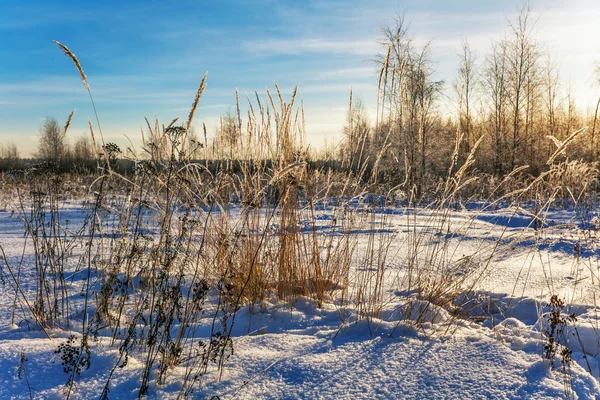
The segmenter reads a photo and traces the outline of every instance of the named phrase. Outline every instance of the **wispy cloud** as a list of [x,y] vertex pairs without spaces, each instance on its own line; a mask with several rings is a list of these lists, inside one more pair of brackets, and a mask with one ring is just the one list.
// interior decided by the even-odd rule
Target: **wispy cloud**
[[335,93],[345,93],[349,92],[351,88],[359,90],[376,90],[376,82],[372,84],[358,84],[352,85],[348,83],[343,83],[319,85],[306,85],[300,88],[300,94],[312,94]]
[[346,68],[334,69],[330,70],[322,71],[317,72],[314,79],[317,80],[345,79],[350,79],[365,78],[373,76],[375,68],[372,66],[369,67],[365,66],[366,67]]
[[[133,103],[146,104],[158,103],[163,104],[191,103],[195,92],[194,86],[190,86],[189,89],[174,89],[166,88],[162,85],[145,85],[139,78],[122,76],[96,76],[89,78],[94,98],[98,103],[111,104]],[[88,101],[86,90],[77,76],[68,77],[62,76],[47,76],[28,81],[6,82],[0,82],[0,104],[17,105],[24,107],[30,107],[48,101],[64,103],[76,101]],[[217,90],[211,92],[212,97],[225,94],[225,90]]]
[[[196,108],[199,110],[220,109],[224,108],[231,107],[231,104],[213,104],[215,105],[199,106]],[[168,111],[175,112],[188,112],[190,111],[190,107],[179,107],[181,108],[176,108],[168,110]]]
[[29,94],[49,93],[56,94],[66,94],[81,93],[84,88],[80,86],[79,79],[72,77],[49,76],[32,80],[7,83],[0,83],[0,92],[8,93]]
[[372,56],[377,50],[377,43],[372,40],[334,40],[322,38],[297,38],[295,39],[270,39],[247,41],[243,43],[243,49],[249,53],[258,54],[263,54],[267,56],[276,54],[281,55],[297,55],[309,53],[348,54],[366,56]]
[[16,10],[12,10],[4,4],[4,11],[5,15],[15,14],[19,17],[9,18],[3,18],[0,22],[0,31],[5,31],[22,30],[57,24],[62,24],[72,22],[76,22],[80,23],[92,20],[97,19],[98,15],[91,11],[80,10],[76,11],[62,10],[55,7],[44,7],[40,5],[26,8],[21,7]]

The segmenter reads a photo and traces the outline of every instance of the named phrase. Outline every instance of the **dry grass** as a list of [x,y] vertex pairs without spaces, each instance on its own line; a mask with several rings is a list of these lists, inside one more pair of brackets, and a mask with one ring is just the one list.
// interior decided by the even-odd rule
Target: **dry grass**
[[73,117],[75,112],[75,109],[73,109],[73,110],[69,115],[65,124],[65,126],[63,130],[63,134],[65,137],[67,133],[71,123]]
[[[185,126],[189,129],[192,125],[194,118],[195,113],[201,97],[206,87],[206,80],[208,72],[203,76],[203,77],[200,83],[195,97],[191,107],[190,110],[187,122]],[[170,126],[176,121],[174,121],[168,126]]]
[[81,65],[79,61],[75,55],[68,47],[57,41],[53,41],[64,53],[68,57],[72,60],[81,78],[82,82],[88,91],[91,91],[90,87],[88,83],[87,78]]
[[[220,371],[232,350],[231,337],[239,310],[247,306],[253,313],[272,298],[293,305],[299,296],[313,300],[318,307],[329,301],[354,313],[342,319],[368,319],[373,330],[382,319],[393,318],[384,311],[391,301],[402,301],[406,307],[403,317],[420,326],[431,320],[429,303],[453,314],[445,326],[446,331],[460,314],[465,293],[471,292],[490,270],[494,253],[504,236],[483,252],[456,257],[457,238],[468,231],[477,215],[458,227],[452,221],[451,208],[465,189],[478,181],[473,170],[480,139],[459,166],[459,150],[463,137],[459,132],[446,180],[440,183],[432,198],[418,197],[418,188],[408,183],[388,189],[378,181],[389,144],[389,133],[377,155],[358,166],[357,173],[308,168],[303,105],[297,108],[297,86],[287,103],[276,84],[276,97],[267,90],[266,99],[249,100],[247,116],[242,114],[239,94],[236,90],[236,116],[222,123],[216,147],[210,153],[204,126],[204,156],[219,167],[194,162],[192,149],[184,148],[200,98],[206,87],[206,73],[199,84],[187,121],[179,126],[174,118],[166,127],[157,120],[143,132],[143,156],[135,160],[136,172],[129,176],[119,175],[110,166],[108,151],[104,151],[106,168],[100,168],[86,195],[88,216],[80,230],[68,235],[60,214],[64,180],[53,174],[34,174],[27,180],[28,190],[19,192],[21,215],[26,222],[28,238],[35,244],[36,264],[35,298],[21,291],[17,274],[13,274],[15,311],[19,303],[42,329],[80,329],[79,353],[72,368],[86,366],[91,337],[104,336],[120,353],[115,368],[132,353],[143,362],[140,397],[147,392],[154,373],[158,384],[165,383],[170,369],[180,365],[186,371],[180,395],[189,398],[210,370]],[[401,238],[397,230],[386,230],[392,218],[380,208],[393,205],[391,193],[408,193],[405,211],[408,233]],[[390,60],[390,49],[380,72],[380,97],[386,99],[390,71],[393,91],[405,64]],[[554,174],[543,174],[524,187],[501,196],[500,200],[521,198]],[[55,42],[74,63],[93,103],[90,86],[77,58],[65,45]],[[585,167],[565,163],[560,172],[571,171],[575,182]],[[490,204],[497,200],[498,188],[520,171],[516,171],[490,190]],[[197,336],[198,328],[208,320],[212,322],[209,337]],[[571,195],[578,202],[589,185],[583,181]],[[83,276],[81,285],[67,284],[65,274]],[[553,159],[576,137],[579,130],[558,146]],[[67,397],[71,395],[77,375],[69,376]],[[333,218],[326,224],[318,218],[324,209]],[[114,367],[105,385],[104,394],[109,390]],[[97,151],[92,121],[89,128]],[[390,290],[402,294],[390,300]],[[406,250],[401,257],[391,248]],[[389,266],[400,264],[404,267],[391,271]],[[67,131],[74,110],[65,125]],[[200,357],[197,348],[206,349]]]

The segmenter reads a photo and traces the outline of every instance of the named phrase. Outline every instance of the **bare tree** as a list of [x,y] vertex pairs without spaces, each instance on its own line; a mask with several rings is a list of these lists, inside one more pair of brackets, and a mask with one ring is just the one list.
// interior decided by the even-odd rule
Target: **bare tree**
[[507,99],[507,79],[506,56],[506,49],[505,42],[502,40],[492,44],[492,51],[486,58],[483,80],[485,85],[485,93],[487,94],[490,108],[490,116],[489,120],[491,128],[494,170],[499,175],[503,174],[504,170],[503,162],[507,139],[506,119]]
[[434,71],[429,53],[430,43],[427,43],[422,49],[420,53],[414,54],[409,65],[407,76],[407,94],[409,105],[409,110],[410,128],[407,132],[412,143],[416,143],[418,147],[417,151],[419,160],[418,171],[419,171],[417,185],[418,192],[420,192],[426,171],[427,165],[427,153],[434,123],[439,116],[435,111],[436,102],[443,86],[443,81],[435,81],[433,78]]
[[[555,136],[557,135],[557,115],[558,107],[559,73],[556,67],[548,55],[546,57],[546,65],[544,71],[545,76],[544,83],[544,91],[545,93],[543,97],[546,110],[546,135]],[[547,159],[551,156],[554,144],[550,141],[546,141],[547,145],[542,153],[543,157]]]
[[37,157],[41,159],[55,163],[55,165],[59,165],[61,160],[66,154],[68,150],[67,142],[65,136],[63,127],[61,127],[56,119],[52,117],[47,117],[40,131],[40,138],[38,144]]
[[[385,54],[379,54],[376,61],[379,67],[378,101],[376,126],[381,122],[394,120],[397,125],[401,128],[403,113],[402,95],[405,81],[404,76],[405,67],[409,62],[412,49],[412,39],[408,34],[408,29],[409,25],[406,21],[404,15],[400,14],[395,17],[393,25],[389,26],[383,26],[382,31],[383,37],[380,43],[386,50]],[[387,107],[387,119],[386,116],[386,105]]]
[[[596,104],[594,115],[591,136],[591,140],[592,144],[591,148],[592,156],[592,160],[595,161],[597,157],[597,147],[595,139],[596,128],[597,126],[598,116],[600,105],[600,94]],[[597,62],[594,72],[594,80],[597,85],[600,86],[600,62]]]
[[340,149],[340,153],[343,165],[347,166],[355,172],[359,172],[362,168],[367,160],[367,155],[369,151],[370,135],[371,131],[365,107],[360,99],[352,99],[352,91],[350,97],[350,103],[346,123],[343,128],[343,139]]
[[89,161],[93,161],[95,157],[94,153],[93,145],[91,139],[86,135],[76,138],[76,141],[74,142],[71,154],[74,161],[80,163],[84,163]]
[[[415,169],[409,160],[414,154],[414,148],[409,148],[406,138],[404,126],[406,101],[405,94],[406,83],[405,74],[406,68],[410,61],[410,54],[412,50],[412,40],[408,33],[408,24],[405,20],[404,15],[397,15],[392,25],[382,27],[382,38],[380,43],[384,49],[384,53],[378,55],[376,60],[379,78],[378,85],[377,114],[371,142],[372,158],[377,158],[386,171],[396,171],[399,175],[403,175],[406,182]],[[383,149],[387,149],[383,153],[379,154]]]
[[541,151],[538,151],[542,141],[547,142],[539,128],[542,125],[537,123],[541,117],[542,109],[542,101],[544,89],[544,82],[543,67],[539,61],[541,53],[536,51],[533,61],[525,78],[524,87],[524,107],[523,126],[522,130],[523,134],[523,142],[527,145],[529,153],[525,156],[524,150],[522,153],[526,158],[519,159],[519,163],[527,163],[536,170],[545,163],[547,159],[541,160]]
[[2,167],[10,169],[10,168],[14,168],[17,166],[19,158],[19,152],[17,146],[14,142],[10,142],[0,146],[0,159],[2,162]]
[[519,12],[516,23],[510,24],[511,30],[511,37],[505,42],[506,48],[506,56],[507,60],[510,96],[508,97],[511,105],[512,131],[510,161],[510,169],[513,170],[517,162],[516,156],[521,144],[523,130],[529,115],[527,88],[528,83],[534,82],[536,78],[532,76],[536,71],[536,65],[539,58],[539,53],[532,36],[532,29],[535,24],[531,22],[531,7],[525,6]]
[[458,115],[460,132],[464,135],[464,145],[465,153],[469,153],[475,138],[473,136],[473,104],[476,91],[478,87],[478,82],[476,70],[476,54],[470,47],[467,41],[463,41],[461,46],[460,61],[457,77],[453,83],[453,87],[458,99],[459,106]]
[[388,135],[389,139],[385,145],[390,144],[394,159],[404,171],[405,181],[420,192],[428,164],[429,141],[433,131],[433,125],[439,117],[436,107],[443,81],[433,80],[434,70],[430,55],[431,42],[426,43],[420,50],[413,47],[412,40],[408,34],[408,25],[405,21],[404,16],[400,15],[395,20],[393,26],[384,27],[382,44],[386,50],[386,55],[379,55],[379,78],[378,113],[375,130],[380,137],[380,125],[389,126]]
[[493,163],[496,174],[501,175],[526,161],[530,164],[538,149],[542,133],[535,131],[535,115],[539,113],[542,95],[543,83],[539,61],[542,54],[533,37],[533,25],[530,15],[532,10],[528,7],[524,7],[519,12],[516,22],[510,24],[510,31],[508,36],[494,43],[491,52],[486,58],[483,74],[483,82],[489,110],[489,120],[494,158]]
[[217,129],[216,136],[221,158],[225,155],[229,156],[229,159],[233,159],[235,155],[239,141],[239,137],[238,118],[229,109],[224,115],[220,117],[220,123]]

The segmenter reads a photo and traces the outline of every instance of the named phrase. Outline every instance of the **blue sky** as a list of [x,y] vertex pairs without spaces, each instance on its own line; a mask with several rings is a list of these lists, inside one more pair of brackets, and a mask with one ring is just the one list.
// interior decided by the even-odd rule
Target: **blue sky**
[[[57,40],[70,47],[80,60],[92,86],[106,140],[126,144],[125,134],[137,143],[144,116],[169,121],[176,116],[186,116],[201,77],[208,70],[208,85],[196,117],[196,124],[206,123],[211,133],[220,115],[235,107],[235,89],[252,94],[255,89],[262,93],[276,81],[288,96],[297,83],[306,108],[308,139],[318,148],[326,137],[333,141],[340,135],[351,86],[372,113],[376,97],[376,78],[371,60],[381,50],[377,43],[382,25],[390,22],[396,12],[405,12],[417,41],[433,39],[432,55],[436,63],[436,74],[450,86],[458,63],[457,51],[463,38],[468,39],[482,60],[493,39],[500,37],[522,2],[481,0],[437,1],[328,0],[324,1],[293,1],[247,0],[206,2],[186,0],[174,1],[24,1],[1,0],[0,24],[0,142],[15,141],[24,157],[34,150],[44,117],[55,116],[62,124],[73,108],[77,109],[69,134],[71,138],[87,133],[87,119],[93,115],[87,94],[71,62],[51,41]],[[592,89],[593,60],[600,60],[600,4],[592,0],[559,1],[540,0],[533,3],[534,15],[541,17],[536,27],[537,35],[560,66],[562,77],[583,105],[597,96]],[[444,107],[449,114],[453,112],[451,104]]]

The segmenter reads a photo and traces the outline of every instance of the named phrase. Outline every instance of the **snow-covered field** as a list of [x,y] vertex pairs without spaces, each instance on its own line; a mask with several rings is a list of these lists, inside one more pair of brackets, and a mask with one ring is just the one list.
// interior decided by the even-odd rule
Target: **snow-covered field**
[[[409,398],[413,399],[472,398],[549,399],[570,396],[581,399],[600,398],[600,342],[597,297],[600,293],[600,268],[595,227],[582,224],[574,211],[549,211],[543,228],[535,230],[530,214],[512,209],[450,211],[442,234],[436,232],[418,247],[416,258],[427,258],[437,236],[445,249],[435,254],[450,261],[467,259],[476,267],[466,280],[459,311],[441,308],[402,290],[403,278],[416,233],[431,230],[431,212],[391,208],[382,210],[373,229],[382,231],[389,242],[383,298],[379,313],[362,318],[350,301],[340,305],[335,299],[320,306],[301,296],[292,304],[271,300],[250,311],[247,306],[238,311],[233,337],[233,353],[220,373],[213,370],[193,393],[192,398],[335,398]],[[67,377],[56,349],[72,334],[79,335],[78,327],[49,330],[50,340],[27,316],[7,268],[3,265],[0,289],[0,398],[64,398]],[[26,296],[33,299],[34,253],[19,215],[11,210],[0,211],[0,242],[10,266],[20,265],[18,279]],[[118,349],[110,345],[109,337],[100,336],[91,343],[92,353],[90,367],[77,376],[71,398],[97,398],[119,359]],[[543,357],[549,310],[546,303],[556,294],[567,303],[563,313],[576,315],[577,321],[565,323],[564,333],[574,361],[568,374],[561,372],[560,356],[555,357],[554,368]],[[142,361],[132,356],[123,367],[114,369],[108,395],[111,400],[136,398],[139,390]],[[185,369],[175,366],[161,385],[152,380],[147,398],[178,398]],[[360,254],[368,245],[369,229],[358,229],[353,234],[357,241],[357,268],[350,275],[349,287],[357,286]],[[74,227],[84,218],[81,206],[75,202],[63,205],[62,217]],[[324,207],[317,215],[320,236],[330,234],[334,211]],[[196,334],[210,335],[210,319],[205,320]],[[421,312],[412,312],[417,301]],[[82,284],[73,276],[72,285]]]

